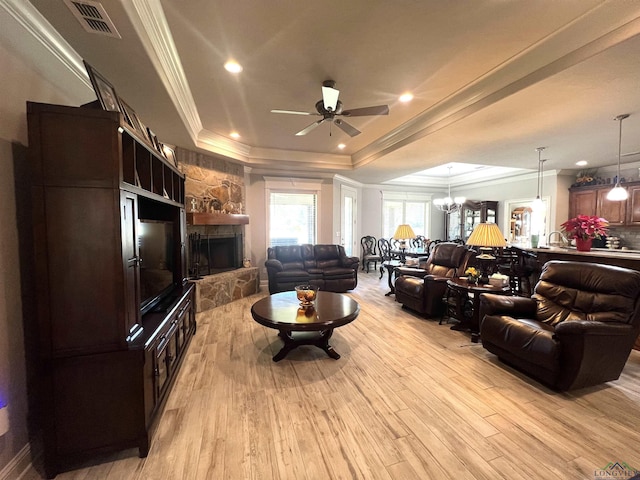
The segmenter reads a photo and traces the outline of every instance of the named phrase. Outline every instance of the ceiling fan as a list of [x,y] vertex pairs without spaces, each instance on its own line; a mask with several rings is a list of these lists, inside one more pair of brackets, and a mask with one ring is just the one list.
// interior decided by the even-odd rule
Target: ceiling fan
[[340,118],[335,117],[348,117],[378,115],[388,115],[390,108],[386,105],[382,105],[366,107],[348,110],[343,110],[342,102],[338,100],[339,94],[339,90],[335,89],[335,81],[331,80],[327,80],[323,82],[322,91],[323,98],[315,104],[316,112],[308,112],[285,110],[271,110],[272,113],[277,113],[299,115],[307,115],[322,116],[323,118],[315,122],[295,134],[299,137],[307,134],[318,126],[326,121],[331,122],[336,125],[347,134],[353,137],[361,133],[360,131]]

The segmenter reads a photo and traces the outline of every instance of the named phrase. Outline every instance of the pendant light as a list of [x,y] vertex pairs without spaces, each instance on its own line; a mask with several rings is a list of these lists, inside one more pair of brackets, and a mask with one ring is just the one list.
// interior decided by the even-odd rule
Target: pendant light
[[614,120],[619,121],[619,141],[617,170],[616,183],[613,189],[609,191],[606,197],[608,201],[625,201],[628,197],[628,193],[626,189],[620,185],[620,173],[621,151],[622,123],[623,120],[629,117],[629,113],[616,116]]
[[542,190],[543,167],[543,163],[547,160],[541,158],[541,154],[547,147],[537,147],[536,150],[538,153],[538,167],[537,190],[537,195],[533,203],[533,210],[538,211],[542,209],[543,203],[541,198]]

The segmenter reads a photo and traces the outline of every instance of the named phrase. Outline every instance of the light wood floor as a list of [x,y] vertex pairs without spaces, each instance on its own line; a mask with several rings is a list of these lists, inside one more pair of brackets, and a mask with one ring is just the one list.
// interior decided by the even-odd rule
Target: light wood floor
[[205,313],[198,318],[198,330],[161,419],[147,459],[138,459],[134,450],[119,453],[102,463],[59,475],[59,480],[100,479],[116,480],[179,479],[476,479],[594,479],[594,471],[618,460],[640,470],[640,352],[633,352],[619,381],[567,394],[557,394],[498,362],[495,357],[462,333],[403,310],[393,297],[386,297],[386,281],[373,272],[360,275],[359,287],[350,295],[361,304],[359,319],[335,331],[331,343],[343,357],[335,362],[315,347],[301,347],[277,364],[270,359],[282,345],[275,332],[252,321],[249,306],[267,292]]

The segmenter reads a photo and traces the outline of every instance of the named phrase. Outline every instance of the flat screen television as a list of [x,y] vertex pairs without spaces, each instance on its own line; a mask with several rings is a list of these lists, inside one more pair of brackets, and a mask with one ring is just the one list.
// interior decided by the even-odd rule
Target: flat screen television
[[163,299],[169,295],[175,286],[174,271],[176,264],[174,256],[174,244],[173,240],[174,226],[173,222],[157,220],[140,219],[138,241],[140,264],[140,288],[141,310],[143,314],[151,310],[161,303]]

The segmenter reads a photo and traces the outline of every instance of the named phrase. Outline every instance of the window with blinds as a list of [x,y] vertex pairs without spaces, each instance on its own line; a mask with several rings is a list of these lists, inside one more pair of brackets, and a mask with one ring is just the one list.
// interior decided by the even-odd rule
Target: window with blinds
[[269,196],[269,210],[270,214],[269,225],[269,246],[305,244],[315,244],[317,237],[317,193],[271,192]]
[[[383,198],[383,210],[382,214],[383,226],[383,237],[388,238],[393,236],[398,225],[403,224],[409,224],[417,235],[429,236],[428,227],[429,203],[429,199],[415,198],[407,198],[411,194],[385,194]],[[406,198],[396,198],[401,195]]]

